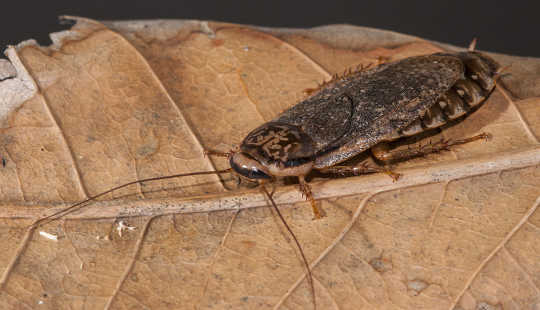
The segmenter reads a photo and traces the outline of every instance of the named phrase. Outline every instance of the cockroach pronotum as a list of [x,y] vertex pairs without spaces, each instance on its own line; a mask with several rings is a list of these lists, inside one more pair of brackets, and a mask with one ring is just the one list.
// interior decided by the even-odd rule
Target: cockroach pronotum
[[471,50],[457,53],[441,53],[407,58],[399,61],[381,64],[375,67],[352,71],[323,84],[306,99],[283,112],[273,120],[260,126],[249,133],[237,149],[224,153],[209,150],[208,154],[228,157],[230,169],[164,176],[134,181],[110,189],[41,219],[33,223],[33,228],[60,217],[101,196],[133,184],[177,177],[209,174],[234,173],[242,179],[256,181],[296,243],[307,271],[307,277],[316,307],[313,280],[308,262],[296,237],[283,218],[265,183],[281,177],[297,177],[300,190],[310,202],[315,219],[322,217],[306,178],[313,170],[334,174],[360,174],[382,172],[397,180],[400,175],[383,166],[347,166],[339,164],[369,150],[378,161],[386,163],[442,151],[452,146],[487,138],[486,133],[459,140],[445,140],[419,147],[402,150],[389,149],[388,142],[436,128],[466,115],[477,109],[493,90],[500,67],[490,56]]

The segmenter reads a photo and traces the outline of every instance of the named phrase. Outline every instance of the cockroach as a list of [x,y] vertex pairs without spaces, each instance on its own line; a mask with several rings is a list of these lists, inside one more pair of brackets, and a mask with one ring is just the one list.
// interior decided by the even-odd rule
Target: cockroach
[[487,138],[485,133],[459,140],[442,140],[435,143],[404,150],[391,150],[388,143],[401,138],[408,137],[439,127],[473,112],[483,103],[493,90],[500,67],[493,59],[472,49],[468,51],[455,53],[438,53],[407,58],[399,61],[380,64],[376,67],[350,71],[323,84],[304,100],[285,111],[271,121],[260,126],[249,133],[237,149],[223,153],[208,150],[207,154],[228,157],[230,169],[163,176],[135,181],[110,189],[37,221],[33,227],[58,218],[99,197],[132,184],[179,177],[208,174],[233,173],[244,179],[256,181],[296,243],[307,271],[307,277],[316,307],[312,274],[300,244],[282,216],[265,184],[279,178],[297,176],[300,190],[310,202],[315,219],[323,216],[317,205],[306,178],[314,169],[323,173],[360,175],[366,173],[385,172],[396,181],[400,175],[383,166],[340,166],[339,164],[369,150],[378,161],[386,163],[443,151],[452,146]]

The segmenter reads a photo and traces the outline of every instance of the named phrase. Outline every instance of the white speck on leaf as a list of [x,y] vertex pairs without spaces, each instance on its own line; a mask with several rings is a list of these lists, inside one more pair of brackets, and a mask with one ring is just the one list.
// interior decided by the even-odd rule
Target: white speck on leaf
[[132,226],[128,226],[130,225],[123,221],[119,221],[117,224],[117,228],[116,229],[118,233],[118,234],[121,238],[122,236],[123,231],[132,231],[136,229],[138,227]]
[[412,296],[416,296],[420,294],[424,289],[428,287],[428,284],[425,282],[421,280],[414,280],[408,282],[407,285],[409,292]]
[[44,231],[40,231],[39,234],[44,237],[51,240],[58,241],[58,236],[56,235],[54,235]]

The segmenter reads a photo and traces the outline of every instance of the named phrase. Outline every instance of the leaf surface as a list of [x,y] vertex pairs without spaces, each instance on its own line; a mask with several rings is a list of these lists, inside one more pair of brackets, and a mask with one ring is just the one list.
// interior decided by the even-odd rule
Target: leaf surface
[[[7,49],[10,63],[2,62],[4,80],[0,82],[0,152],[5,164],[0,169],[0,214],[2,218],[0,250],[0,306],[4,309],[156,309],[251,309],[312,309],[313,303],[298,250],[259,191],[237,186],[232,176],[201,176],[154,182],[126,188],[33,232],[26,228],[33,220],[112,187],[141,178],[180,173],[228,168],[227,160],[202,156],[203,149],[228,151],[253,129],[305,97],[303,91],[348,68],[455,48],[396,33],[350,26],[328,26],[305,30],[269,29],[230,24],[190,21],[98,22],[76,17],[77,23],[71,30],[53,35],[54,45],[42,48],[31,41]],[[493,55],[503,66],[510,65],[494,93],[476,113],[434,135],[421,137],[417,144],[439,139],[460,139],[486,131],[494,135],[490,141],[469,143],[446,152],[400,163],[396,169],[404,175],[397,183],[380,174],[346,178],[312,180],[312,189],[328,216],[313,222],[311,210],[294,185],[276,185],[274,197],[299,240],[313,269],[318,306],[322,309],[476,309],[480,307],[519,309],[540,307],[540,173],[540,59]],[[119,220],[136,229],[117,234]],[[58,240],[47,239],[39,230],[57,236]]]

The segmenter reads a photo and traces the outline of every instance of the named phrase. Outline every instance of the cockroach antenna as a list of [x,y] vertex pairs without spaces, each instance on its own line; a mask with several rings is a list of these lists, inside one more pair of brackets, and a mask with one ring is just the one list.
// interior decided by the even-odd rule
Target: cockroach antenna
[[187,176],[204,175],[215,174],[230,173],[234,171],[231,167],[227,169],[214,171],[206,171],[187,173],[155,177],[133,181],[118,186],[97,194],[86,199],[54,213],[45,217],[41,218],[37,220],[32,224],[29,227],[33,229],[39,227],[64,216],[76,210],[81,207],[85,204],[94,200],[109,193],[113,192],[131,185],[137,184],[141,184],[147,182],[168,179],[183,177]]
[[305,256],[304,252],[298,240],[290,227],[285,220],[273,198],[264,185],[265,184],[261,184],[261,188],[264,193],[269,199],[274,210],[275,210],[283,224],[292,237],[301,255],[304,264],[306,269],[306,274],[309,285],[312,293],[314,309],[316,309],[316,298],[313,278],[311,270],[308,261]]

